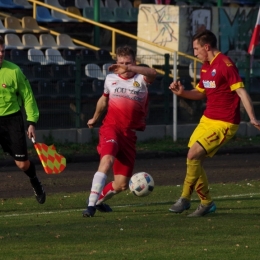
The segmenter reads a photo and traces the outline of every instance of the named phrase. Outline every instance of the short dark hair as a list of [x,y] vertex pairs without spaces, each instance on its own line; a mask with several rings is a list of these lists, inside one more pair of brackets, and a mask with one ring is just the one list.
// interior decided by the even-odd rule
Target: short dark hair
[[2,36],[0,36],[0,45],[4,45],[4,40]]
[[131,47],[127,45],[126,45],[122,47],[118,47],[116,50],[116,57],[121,56],[132,56],[132,57],[135,62],[135,56],[136,56],[135,52],[132,47]]
[[214,33],[209,30],[198,31],[195,35],[193,35],[192,39],[193,43],[196,39],[201,46],[208,44],[212,47],[215,48],[217,47],[217,39]]

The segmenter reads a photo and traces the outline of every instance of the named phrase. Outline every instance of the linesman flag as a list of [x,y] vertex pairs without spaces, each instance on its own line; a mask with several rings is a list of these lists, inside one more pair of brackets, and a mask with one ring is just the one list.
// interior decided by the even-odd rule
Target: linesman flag
[[58,154],[54,145],[47,146],[46,144],[42,143],[36,143],[34,139],[32,137],[32,141],[44,169],[47,174],[58,174],[60,173],[65,169],[66,165],[66,158],[59,154]]
[[248,53],[252,55],[254,54],[254,50],[257,45],[259,44],[260,30],[260,8],[259,8],[256,24],[252,35],[248,50]]

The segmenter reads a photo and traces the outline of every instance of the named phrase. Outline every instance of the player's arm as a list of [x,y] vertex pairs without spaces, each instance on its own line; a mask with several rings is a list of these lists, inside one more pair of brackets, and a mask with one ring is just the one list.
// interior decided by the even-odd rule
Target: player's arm
[[200,100],[205,98],[207,96],[202,92],[201,92],[197,89],[196,88],[191,90],[185,90],[184,86],[182,85],[180,81],[174,81],[170,84],[169,89],[176,95],[187,99],[196,100]]
[[146,81],[150,83],[151,83],[155,80],[156,76],[157,73],[155,69],[144,66],[130,65],[113,64],[109,67],[109,71],[113,72],[117,74],[122,74],[126,72],[133,72],[137,74],[140,74],[144,76]]
[[239,96],[248,115],[250,119],[250,123],[260,130],[260,122],[255,118],[255,114],[253,106],[252,101],[246,90],[243,88],[239,88],[235,90],[236,92]]
[[97,122],[100,117],[104,112],[107,109],[108,105],[109,96],[106,95],[102,95],[99,99],[97,103],[95,112],[93,116],[94,117],[89,120],[88,120],[87,124],[89,128],[93,128],[94,124]]

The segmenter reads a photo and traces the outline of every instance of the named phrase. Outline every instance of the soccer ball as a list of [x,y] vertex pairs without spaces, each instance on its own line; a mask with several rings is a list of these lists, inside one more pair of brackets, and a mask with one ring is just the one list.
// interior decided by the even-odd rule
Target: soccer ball
[[145,172],[138,172],[140,173],[135,173],[131,178],[129,182],[129,188],[132,193],[137,196],[142,197],[149,195],[153,190],[154,188],[154,181],[151,175]]

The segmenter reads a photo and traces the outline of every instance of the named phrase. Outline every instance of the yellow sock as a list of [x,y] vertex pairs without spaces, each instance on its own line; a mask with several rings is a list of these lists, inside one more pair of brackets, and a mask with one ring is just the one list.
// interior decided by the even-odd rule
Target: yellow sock
[[203,167],[201,167],[201,175],[199,177],[195,186],[195,189],[201,201],[201,204],[206,205],[210,204],[212,201],[210,194],[209,195],[208,180],[205,171]]
[[190,200],[192,194],[194,190],[196,184],[201,174],[201,161],[199,160],[191,160],[187,159],[187,171],[183,186],[183,191],[181,197],[183,197]]

